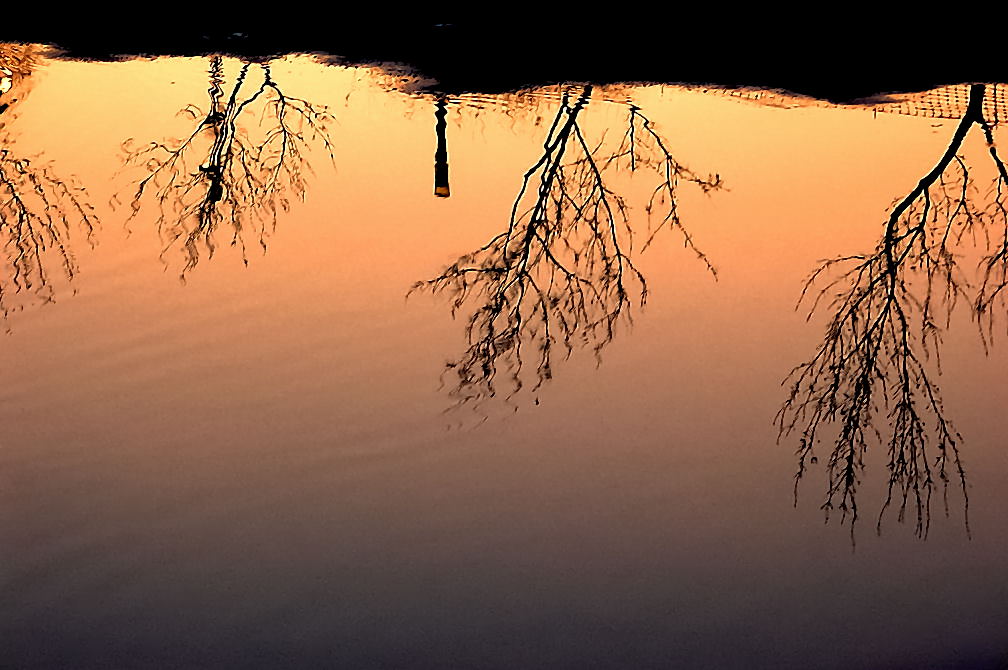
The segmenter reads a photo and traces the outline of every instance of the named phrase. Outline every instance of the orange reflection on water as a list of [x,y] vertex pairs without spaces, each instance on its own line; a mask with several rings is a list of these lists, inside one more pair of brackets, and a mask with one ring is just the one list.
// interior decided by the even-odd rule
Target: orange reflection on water
[[[231,58],[141,60],[111,64],[46,61],[31,74],[33,86],[5,127],[11,150],[41,156],[85,186],[101,224],[91,237],[70,226],[65,242],[79,270],[54,305],[14,315],[0,351],[4,545],[15,547],[3,616],[31,626],[98,618],[129,632],[138,609],[169,643],[191,633],[177,612],[211,631],[220,612],[232,612],[238,637],[269,629],[351,647],[372,639],[389,648],[404,621],[424,632],[484,627],[530,637],[528,611],[575,610],[618,630],[658,631],[652,643],[721,631],[722,621],[758,637],[809,627],[808,608],[837,597],[836,582],[881,608],[849,617],[871,650],[887,647],[879,620],[905,610],[947,625],[944,588],[899,590],[898,564],[919,580],[945,574],[974,614],[994,629],[1004,618],[988,591],[1001,573],[1003,480],[1001,348],[985,360],[968,313],[957,313],[943,343],[945,407],[966,439],[975,541],[964,545],[960,523],[941,523],[923,553],[895,531],[850,559],[846,536],[820,527],[821,481],[804,485],[799,513],[790,513],[795,443],[775,447],[774,415],[788,394],[780,380],[822,340],[826,314],[809,322],[793,305],[819,259],[875,250],[893,199],[905,195],[944,152],[957,122],[816,105],[760,106],[716,92],[670,87],[561,88],[514,95],[437,99],[396,92],[379,72],[332,67],[301,56],[270,62],[270,88],[235,117],[228,101],[245,66],[249,99],[266,79],[261,67]],[[469,340],[464,326],[495,294],[468,288],[452,321],[450,300],[408,290],[466,258],[457,271],[515,272],[517,247],[539,255],[545,309],[552,325],[576,313],[565,348],[560,325],[547,379],[537,389],[544,332],[530,301],[519,312],[527,327],[494,346],[526,346],[522,385],[445,416],[459,362],[493,323]],[[330,116],[325,139],[299,144],[304,168],[286,203],[267,206],[265,222],[232,217],[200,232],[198,265],[171,243],[173,231],[199,230],[200,206],[235,196],[236,188],[212,180],[220,137],[261,137],[275,127],[280,92]],[[151,142],[184,140],[196,132],[202,155],[131,207],[138,183],[166,160],[124,162]],[[887,487],[885,452],[870,453],[862,487],[873,516]],[[669,200],[644,210],[666,167],[677,167],[676,224],[662,227]],[[973,133],[962,146],[979,185],[992,178],[983,136]],[[632,263],[648,286],[646,305],[636,274],[614,288],[612,263],[587,264],[593,254]],[[191,177],[200,183],[195,209],[158,206]],[[450,198],[434,197],[441,183],[435,158],[443,144],[450,159]],[[570,143],[563,155],[545,148],[554,118]],[[483,247],[513,227],[533,245]],[[278,166],[270,149],[245,185],[263,189],[261,165]],[[232,160],[255,158],[256,145],[234,142]],[[769,624],[760,603],[786,602]],[[493,361],[476,357],[469,368],[477,379]],[[638,154],[619,151],[631,129],[636,143]],[[524,175],[531,171],[529,190],[514,210]],[[543,178],[554,163],[566,181]]]

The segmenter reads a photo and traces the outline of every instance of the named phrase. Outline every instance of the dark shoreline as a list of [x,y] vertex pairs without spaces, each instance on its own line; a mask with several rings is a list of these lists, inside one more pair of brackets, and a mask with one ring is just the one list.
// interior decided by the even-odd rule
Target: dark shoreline
[[449,93],[468,92],[493,93],[567,81],[680,83],[778,88],[837,102],[847,102],[883,93],[925,90],[938,85],[971,82],[1004,82],[1008,74],[993,56],[994,47],[981,41],[924,51],[878,41],[885,28],[836,24],[803,33],[747,23],[737,18],[732,22],[676,31],[629,22],[545,22],[529,26],[514,20],[435,23],[430,21],[342,22],[338,26],[283,28],[249,21],[157,29],[126,31],[109,25],[85,30],[64,26],[0,28],[0,39],[15,42],[37,42],[58,46],[63,58],[111,61],[133,56],[191,56],[217,52],[256,60],[289,53],[330,53],[346,64],[400,63],[436,83],[429,88]]

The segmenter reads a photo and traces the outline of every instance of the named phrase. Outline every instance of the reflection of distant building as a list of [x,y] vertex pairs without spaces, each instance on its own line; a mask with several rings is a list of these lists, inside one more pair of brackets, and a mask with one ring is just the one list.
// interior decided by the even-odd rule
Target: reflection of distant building
[[0,68],[8,70],[10,74],[20,77],[27,77],[34,68],[39,55],[38,46],[29,44],[0,43]]
[[13,44],[0,43],[0,113],[5,112],[11,104],[21,98],[28,90],[26,81],[34,68],[38,58],[38,49],[35,45]]
[[10,105],[11,90],[16,90],[24,79],[28,77],[35,68],[35,64],[38,59],[38,48],[33,44],[14,44],[0,43],[0,96],[4,96],[4,102]]

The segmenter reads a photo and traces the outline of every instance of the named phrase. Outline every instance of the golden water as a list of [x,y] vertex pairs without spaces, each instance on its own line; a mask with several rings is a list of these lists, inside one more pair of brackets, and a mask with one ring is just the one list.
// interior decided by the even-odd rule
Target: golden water
[[[838,510],[823,524],[832,428],[828,425],[792,505],[799,435],[780,438],[773,419],[787,397],[786,374],[815,354],[832,311],[794,308],[805,280],[823,258],[873,253],[885,233],[887,213],[943,156],[965,110],[939,115],[911,99],[839,107],[786,95],[667,86],[557,87],[504,96],[414,94],[404,80],[375,69],[335,67],[308,55],[247,64],[237,59],[185,58],[90,64],[10,52],[23,71],[12,71],[0,124],[4,171],[25,208],[2,204],[4,330],[0,343],[0,626],[11,667],[339,666],[546,667],[932,667],[992,663],[1008,649],[1005,405],[1004,319],[993,311],[995,342],[986,356],[971,306],[987,244],[967,235],[952,248],[970,287],[942,333],[941,369],[925,358],[956,430],[969,493],[969,540],[958,474],[949,464],[948,518],[936,483],[927,540],[919,539],[913,500],[901,525],[896,501],[875,528],[887,492],[890,421],[881,409],[857,488],[856,551]],[[978,125],[960,148],[976,189],[970,204],[995,207],[995,165]],[[536,210],[540,181],[560,152],[549,153],[512,214],[523,178],[566,125],[560,167]],[[935,458],[934,419],[926,414],[929,463]],[[512,284],[503,307],[494,301],[502,276]],[[662,184],[673,188],[647,212],[648,197]],[[997,247],[997,211],[987,229]]]

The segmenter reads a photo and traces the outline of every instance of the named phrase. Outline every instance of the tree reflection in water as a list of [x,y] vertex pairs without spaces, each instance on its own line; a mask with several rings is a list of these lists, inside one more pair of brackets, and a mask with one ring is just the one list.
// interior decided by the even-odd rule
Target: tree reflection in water
[[[810,276],[801,297],[811,299],[810,317],[822,307],[831,310],[825,336],[812,359],[796,367],[786,380],[791,390],[777,417],[781,438],[794,433],[800,434],[795,492],[809,465],[817,462],[816,450],[827,425],[836,432],[827,461],[828,487],[822,507],[827,516],[838,508],[842,523],[849,519],[852,539],[858,515],[857,494],[868,446],[876,441],[887,446],[888,490],[877,521],[879,531],[886,511],[895,505],[901,522],[908,512],[915,518],[915,532],[920,538],[928,535],[933,494],[940,487],[947,513],[949,479],[957,480],[964,499],[964,515],[968,532],[968,503],[966,477],[959,451],[961,439],[946,416],[935,377],[940,373],[939,351],[943,334],[958,303],[970,298],[971,282],[961,266],[962,245],[975,239],[1001,240],[982,263],[983,278],[973,303],[977,317],[989,319],[994,301],[1003,301],[1008,275],[1008,224],[1004,198],[1008,175],[994,143],[992,127],[983,116],[984,85],[973,85],[968,106],[939,162],[903,197],[896,201],[885,223],[883,236],[872,253],[837,258],[824,262]],[[982,193],[973,181],[973,169],[959,153],[968,132],[976,124],[982,129],[996,172],[991,190]]]
[[[172,249],[181,246],[184,260],[181,277],[196,266],[204,250],[211,257],[217,247],[216,234],[225,226],[232,246],[240,247],[243,261],[247,264],[246,236],[251,234],[266,251],[266,236],[275,228],[279,211],[288,212],[292,198],[303,200],[307,191],[308,155],[315,144],[325,150],[332,161],[333,153],[327,127],[334,120],[326,107],[285,94],[273,78],[270,63],[243,62],[230,90],[225,92],[224,62],[220,56],[212,56],[209,69],[209,101],[206,109],[190,104],[180,112],[197,123],[186,138],[135,146],[132,140],[124,142],[125,166],[142,168],[147,174],[138,181],[131,203],[131,219],[138,215],[145,200],[152,199],[157,203],[156,225],[164,243],[162,258]],[[246,85],[252,71],[262,77],[258,84]],[[246,120],[258,118],[258,124],[246,124]]]
[[524,174],[522,185],[512,207],[507,227],[483,246],[459,258],[435,278],[417,283],[412,290],[425,289],[450,296],[453,316],[470,305],[473,309],[466,318],[467,351],[446,367],[451,393],[460,405],[494,397],[504,386],[509,399],[527,384],[522,370],[527,356],[535,360],[533,392],[552,376],[555,355],[570,356],[575,347],[589,347],[597,357],[612,339],[620,319],[631,320],[631,307],[646,302],[648,284],[631,259],[633,240],[629,203],[615,188],[613,173],[622,170],[649,172],[657,181],[646,207],[651,222],[644,248],[661,229],[673,228],[713,274],[715,270],[684,227],[678,208],[677,190],[684,181],[706,192],[722,187],[719,175],[699,176],[676,160],[659,134],[637,106],[629,105],[627,130],[615,146],[603,140],[591,145],[582,131],[579,118],[591,98],[592,86],[586,86],[577,94],[566,91],[544,141],[542,155]]
[[33,46],[2,44],[0,48],[0,115],[0,244],[3,250],[0,256],[0,316],[5,322],[10,313],[32,303],[50,303],[55,300],[54,273],[58,273],[69,282],[79,271],[71,247],[71,237],[75,229],[81,229],[90,242],[98,220],[84,189],[74,178],[60,174],[40,156],[30,156],[19,153],[6,124],[13,113],[12,106],[36,64],[38,56]]

